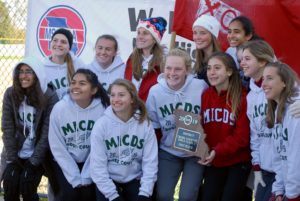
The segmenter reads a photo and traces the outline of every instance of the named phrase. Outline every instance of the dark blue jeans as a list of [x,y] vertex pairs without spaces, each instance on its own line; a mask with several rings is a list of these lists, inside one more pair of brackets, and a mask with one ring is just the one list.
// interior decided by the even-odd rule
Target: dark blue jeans
[[220,167],[208,166],[205,171],[202,201],[241,201],[245,186],[251,169],[251,165],[250,161],[248,162],[240,163],[233,165],[225,167]]
[[257,189],[255,197],[255,201],[268,201],[271,196],[272,192],[272,185],[275,180],[275,173],[272,173],[267,171],[261,170],[262,172],[262,176],[264,183],[265,181],[266,186],[264,188],[260,183],[257,187]]
[[[55,196],[58,200],[63,201],[95,201],[96,199],[95,184],[91,184],[91,185],[74,188],[72,186],[67,180],[58,164],[54,161],[53,166],[55,175],[57,182],[59,186],[59,191],[57,196]],[[78,164],[80,171],[83,165],[84,164]]]
[[[135,179],[131,181],[126,183],[120,183],[114,182],[115,185],[120,196],[126,201],[133,201],[137,200],[140,186],[140,180],[137,180]],[[96,195],[97,201],[109,201],[99,190],[97,187],[96,191]]]

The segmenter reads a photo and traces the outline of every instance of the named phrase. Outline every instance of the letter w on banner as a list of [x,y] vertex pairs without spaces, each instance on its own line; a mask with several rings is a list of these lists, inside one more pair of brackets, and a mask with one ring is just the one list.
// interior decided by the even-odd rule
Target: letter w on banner
[[300,45],[300,15],[296,14],[300,12],[300,1],[280,0],[269,0],[265,1],[257,0],[252,0],[246,4],[242,1],[230,0],[176,0],[173,20],[172,31],[185,38],[192,40],[192,24],[197,17],[206,14],[215,16],[220,21],[222,28],[218,38],[224,50],[228,47],[226,36],[229,23],[235,16],[244,15],[251,19],[255,27],[257,34],[267,41],[274,48],[277,58],[291,66],[300,74],[300,60],[297,59]]

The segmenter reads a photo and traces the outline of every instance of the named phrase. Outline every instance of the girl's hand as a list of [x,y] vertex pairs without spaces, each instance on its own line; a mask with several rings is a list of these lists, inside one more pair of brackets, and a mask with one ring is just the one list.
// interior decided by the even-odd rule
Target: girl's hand
[[203,161],[202,159],[197,161],[199,162],[197,163],[204,165],[210,165],[214,158],[215,158],[216,152],[213,150],[212,150],[209,155],[210,156],[206,157]]

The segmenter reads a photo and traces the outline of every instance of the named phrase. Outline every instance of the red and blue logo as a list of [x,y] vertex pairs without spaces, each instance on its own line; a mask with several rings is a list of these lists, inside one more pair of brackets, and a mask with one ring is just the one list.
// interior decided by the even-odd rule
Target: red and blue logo
[[38,46],[41,52],[45,56],[49,56],[51,53],[50,48],[50,44],[52,35],[57,29],[61,28],[65,28],[71,31],[73,35],[73,43],[71,51],[76,55],[79,56],[82,52],[85,46],[86,42],[86,26],[84,21],[81,15],[73,8],[69,6],[63,5],[59,5],[50,8],[44,13],[39,21],[37,29],[37,40]]

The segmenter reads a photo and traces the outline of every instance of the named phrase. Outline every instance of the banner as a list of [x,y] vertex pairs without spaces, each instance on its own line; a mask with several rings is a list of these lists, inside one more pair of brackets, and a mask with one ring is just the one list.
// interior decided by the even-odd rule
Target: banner
[[183,1],[177,0],[176,2],[172,27],[176,34],[192,40],[192,25],[197,16],[204,14],[209,14],[215,16],[220,22],[222,26],[219,37],[222,46],[225,51],[228,46],[226,36],[229,23],[232,18],[239,15],[245,15],[251,19],[256,29],[256,33],[268,42],[274,49],[277,58],[289,65],[300,75],[300,60],[298,59],[300,42],[300,1],[286,0],[252,0],[245,3],[244,1],[228,0],[189,0]]
[[[136,29],[139,19],[143,19],[147,17],[153,17],[162,16],[168,21],[167,29],[162,40],[162,44],[169,47],[170,39],[170,32],[172,24],[173,13],[175,0],[115,0],[111,1],[105,0],[66,0],[62,1],[58,0],[29,0],[28,9],[28,16],[26,36],[26,44],[25,55],[35,55],[41,58],[50,54],[49,47],[52,33],[60,27],[65,27],[71,30],[74,36],[73,46],[72,51],[82,59],[85,63],[89,63],[93,60],[95,52],[94,47],[97,37],[103,34],[110,34],[115,36],[119,43],[119,54],[125,62],[132,51],[135,41],[136,33]],[[176,44],[181,47],[186,48],[190,53],[194,46],[193,42],[183,38],[178,37]]]

